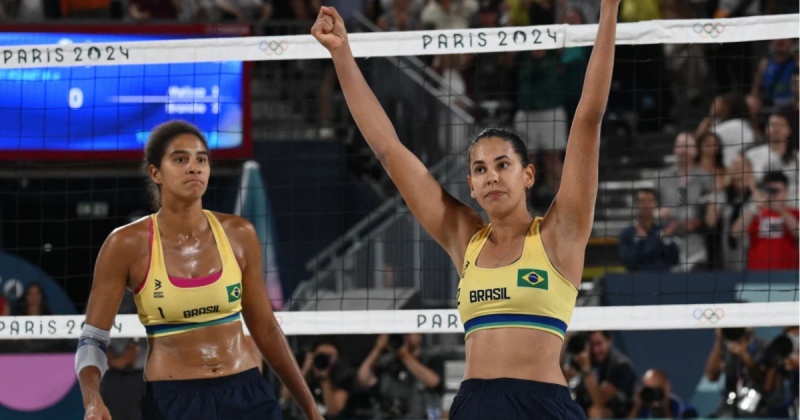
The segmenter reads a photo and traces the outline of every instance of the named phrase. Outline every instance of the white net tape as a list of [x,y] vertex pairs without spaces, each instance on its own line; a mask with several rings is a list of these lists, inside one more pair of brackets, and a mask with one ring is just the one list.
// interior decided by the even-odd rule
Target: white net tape
[[[330,58],[329,53],[310,35],[296,36],[199,39],[117,43],[90,43],[70,45],[44,45],[9,47],[0,47],[0,69],[20,68],[209,62],[289,60]],[[544,26],[374,33],[357,33],[348,35],[352,50],[356,57],[408,56],[554,49],[593,45],[598,25],[549,25]],[[616,43],[620,45],[649,44],[719,43],[766,40],[797,37],[800,32],[797,14],[709,20],[665,20],[618,24]]]
[[[581,307],[576,309],[569,327],[569,331],[614,330],[646,330],[781,326],[797,324],[800,313],[800,308],[797,302],[629,306],[603,307]],[[463,333],[464,329],[457,310],[376,310],[372,311],[326,311],[284,312],[276,313],[276,317],[286,335],[412,333]],[[0,317],[0,339],[62,339],[79,337],[85,317],[81,315],[63,316]],[[116,318],[111,331],[112,337],[145,337],[145,330],[135,315],[121,315]]]

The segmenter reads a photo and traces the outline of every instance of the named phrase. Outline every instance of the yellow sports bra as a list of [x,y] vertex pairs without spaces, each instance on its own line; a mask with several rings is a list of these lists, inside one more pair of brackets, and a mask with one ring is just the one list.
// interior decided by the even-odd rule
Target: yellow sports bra
[[458,308],[466,332],[465,341],[473,331],[497,328],[525,328],[541,330],[555,334],[563,340],[574,309],[578,291],[575,286],[555,269],[546,255],[539,231],[542,218],[538,216],[532,223],[525,240],[521,257],[509,266],[493,269],[477,267],[475,262],[491,233],[491,224],[475,234],[467,247],[462,274],[457,293]]
[[222,264],[222,269],[217,273],[202,278],[186,279],[171,277],[167,273],[156,214],[150,215],[150,257],[148,270],[144,280],[134,293],[140,321],[145,326],[147,337],[159,337],[177,334],[212,325],[240,320],[242,289],[242,273],[221,224],[211,212],[204,210],[212,231]]

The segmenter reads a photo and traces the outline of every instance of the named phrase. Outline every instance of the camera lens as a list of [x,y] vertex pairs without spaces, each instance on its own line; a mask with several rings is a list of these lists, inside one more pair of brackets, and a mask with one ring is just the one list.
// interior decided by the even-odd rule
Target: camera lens
[[316,355],[313,360],[313,364],[315,368],[322,370],[327,369],[330,365],[331,360],[329,355],[320,353]]
[[664,393],[663,389],[659,388],[647,387],[643,387],[640,393],[640,398],[644,404],[648,405],[662,400],[664,399]]
[[640,394],[640,398],[644,404],[650,404],[655,401],[655,394],[653,388],[645,387],[641,390]]
[[724,328],[722,331],[723,339],[730,341],[739,341],[745,334],[745,328]]
[[394,350],[396,350],[403,346],[404,342],[404,338],[403,335],[397,334],[392,334],[389,338],[388,343],[389,347]]
[[586,338],[582,335],[576,335],[571,337],[567,344],[567,348],[568,352],[572,354],[576,354],[580,353],[584,351],[586,347]]

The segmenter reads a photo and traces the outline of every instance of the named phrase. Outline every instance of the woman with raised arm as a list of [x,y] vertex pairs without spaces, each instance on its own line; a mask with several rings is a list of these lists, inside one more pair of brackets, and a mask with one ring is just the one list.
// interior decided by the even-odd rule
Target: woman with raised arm
[[255,343],[271,367],[284,383],[309,419],[322,419],[273,312],[262,275],[260,244],[253,225],[239,216],[210,212],[202,208],[202,197],[206,190],[210,172],[208,143],[196,126],[182,121],[171,121],[154,128],[145,149],[145,167],[157,212],[113,231],[103,245],[98,256],[86,319],[77,350],[76,367],[88,420],[110,420],[111,416],[99,393],[100,381],[108,365],[106,354],[110,339],[110,330],[126,287],[134,292],[138,316],[147,333],[148,353],[145,371],[146,390],[142,402],[142,419],[164,420],[281,419],[280,407],[272,389],[260,373],[261,356],[255,357],[250,339],[244,334],[241,321],[243,317]]
[[[389,119],[364,79],[353,57],[344,24],[335,9],[323,7],[312,30],[313,36],[330,52],[350,110],[360,130],[421,225],[448,253],[461,275],[457,297],[459,310],[466,332],[466,366],[464,380],[451,408],[450,419],[585,419],[583,411],[571,399],[558,361],[564,336],[574,308],[583,269],[585,248],[591,232],[598,185],[599,135],[609,93],[614,59],[615,37],[619,0],[602,0],[598,34],[588,68],[581,101],[576,111],[566,152],[562,182],[556,197],[544,218],[533,218],[528,211],[525,192],[534,184],[535,168],[529,163],[525,143],[517,134],[505,129],[485,129],[473,138],[468,151],[471,195],[489,215],[489,225],[475,211],[447,193],[419,160],[398,139]],[[598,398],[609,398],[616,392],[611,385],[596,388]],[[587,385],[598,383],[587,366],[585,372]]]

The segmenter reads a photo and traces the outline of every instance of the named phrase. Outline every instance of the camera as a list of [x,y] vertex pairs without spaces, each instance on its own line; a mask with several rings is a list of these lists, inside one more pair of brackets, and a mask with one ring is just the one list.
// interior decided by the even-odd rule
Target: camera
[[397,350],[403,346],[404,342],[404,336],[400,334],[393,334],[389,336],[388,343],[389,348],[396,351]]
[[[567,352],[573,356],[583,352],[585,350],[588,343],[588,336],[581,334],[576,334],[570,338],[567,342]],[[573,358],[571,358],[569,363],[571,367],[577,371],[581,371],[581,368]]]
[[319,353],[314,356],[313,360],[313,364],[316,369],[320,370],[324,370],[330,367],[331,363],[331,355],[323,353]]
[[398,397],[392,397],[384,396],[380,402],[380,406],[385,413],[385,418],[392,419],[399,419],[404,417],[408,413],[409,409],[408,404],[404,398]]
[[583,334],[577,334],[572,336],[567,343],[567,351],[571,354],[577,354],[582,352],[586,349],[587,341],[587,337]]
[[734,342],[739,341],[745,336],[746,332],[745,328],[722,328],[722,335],[725,340]]
[[663,401],[665,395],[662,388],[648,387],[643,387],[640,393],[640,398],[643,404],[648,405],[652,404],[655,402],[659,402]]

